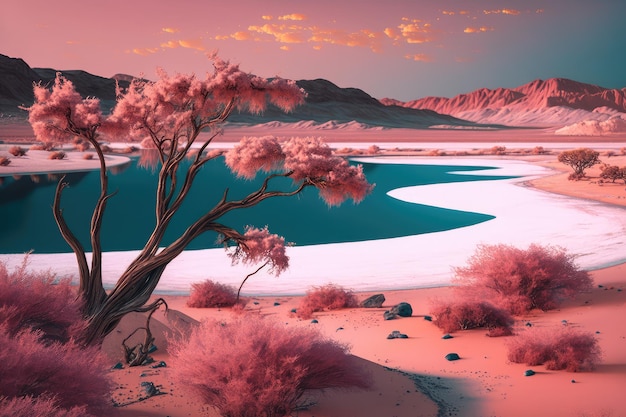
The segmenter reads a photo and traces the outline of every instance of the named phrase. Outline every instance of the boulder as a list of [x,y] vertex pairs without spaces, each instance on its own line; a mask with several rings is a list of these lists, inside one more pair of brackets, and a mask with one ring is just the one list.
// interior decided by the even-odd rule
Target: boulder
[[410,304],[405,302],[401,302],[391,308],[390,312],[395,314],[401,317],[411,317],[413,312],[412,308]]
[[385,302],[385,298],[384,294],[375,294],[362,301],[360,304],[361,307],[366,308],[378,308],[382,307],[383,303]]
[[460,356],[456,353],[450,353],[445,356],[445,358],[446,360],[451,361],[455,361],[460,359]]
[[405,339],[409,337],[405,334],[398,332],[400,331],[394,330],[387,336],[387,339],[395,339],[400,338]]
[[397,318],[397,316],[396,314],[391,312],[392,311],[385,311],[383,314],[384,319],[387,320],[392,320],[396,318]]

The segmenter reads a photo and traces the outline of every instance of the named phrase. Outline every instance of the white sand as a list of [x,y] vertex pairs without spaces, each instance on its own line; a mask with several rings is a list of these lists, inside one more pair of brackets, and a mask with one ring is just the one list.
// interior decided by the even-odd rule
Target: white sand
[[[623,208],[591,201],[562,196],[523,187],[524,181],[544,175],[550,175],[552,171],[528,162],[508,159],[458,159],[413,157],[367,158],[378,163],[417,163],[455,165],[482,165],[499,168],[480,172],[486,175],[517,175],[523,178],[508,180],[470,182],[409,187],[390,191],[389,196],[411,202],[493,215],[495,219],[476,225],[450,231],[383,240],[289,248],[290,269],[279,277],[270,276],[262,271],[247,282],[243,292],[248,295],[301,294],[312,286],[332,282],[358,291],[414,288],[447,285],[452,277],[451,267],[464,265],[478,244],[511,244],[524,247],[531,243],[559,245],[578,255],[578,263],[582,268],[593,269],[626,261],[626,216]],[[209,278],[237,286],[255,267],[238,265],[232,266],[223,249],[186,251],[168,266],[156,291],[163,293],[188,293],[190,283]],[[74,254],[33,254],[30,258],[30,267],[38,269],[52,268],[60,275],[77,276]],[[103,270],[105,285],[111,286],[138,252],[105,253]],[[10,265],[20,264],[24,255],[0,255]]]

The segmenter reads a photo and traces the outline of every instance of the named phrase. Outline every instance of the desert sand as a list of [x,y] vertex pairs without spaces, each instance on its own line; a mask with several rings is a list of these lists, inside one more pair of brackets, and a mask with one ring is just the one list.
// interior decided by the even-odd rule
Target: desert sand
[[[317,323],[292,317],[289,312],[298,305],[300,296],[251,296],[245,310],[247,314],[259,314],[284,322],[289,326],[314,326],[327,336],[350,345],[354,359],[374,375],[375,385],[372,390],[348,392],[330,390],[317,396],[316,404],[296,414],[301,417],[458,416],[555,416],[626,416],[626,403],[621,395],[626,382],[626,326],[622,323],[626,309],[626,263],[591,271],[595,284],[593,291],[566,303],[557,310],[546,312],[535,311],[516,320],[516,329],[523,331],[527,321],[538,327],[552,328],[565,325],[579,327],[596,334],[603,352],[601,364],[591,372],[572,373],[509,363],[506,358],[506,337],[488,338],[485,330],[455,332],[452,339],[442,340],[442,332],[423,316],[429,315],[429,303],[431,299],[451,297],[454,288],[448,286],[407,290],[382,291],[387,300],[381,309],[349,309],[316,314]],[[512,136],[499,132],[500,141],[495,140],[494,132],[457,132],[405,138],[378,131],[369,142],[383,146],[382,136],[389,142],[402,142],[414,152],[426,155],[433,149],[424,143],[456,143],[435,148],[451,153],[458,142],[477,143],[482,150],[505,143],[509,154],[497,158],[519,158],[554,169],[550,175],[528,181],[525,185],[550,192],[622,206],[626,206],[625,184],[598,183],[599,166],[588,170],[589,179],[575,182],[567,180],[569,169],[556,161],[556,152],[538,156],[513,151],[514,145],[522,148],[530,144],[548,148],[559,141],[571,147],[602,145],[602,161],[621,166],[626,165],[626,157],[620,154],[624,138],[567,139],[536,131],[532,135],[517,130]],[[197,400],[169,382],[167,366],[159,368],[144,366],[110,371],[118,384],[112,399],[125,406],[119,408],[123,416],[219,416],[214,410],[202,406]],[[152,328],[158,349],[153,355],[156,362],[168,360],[165,334],[195,320],[210,318],[228,320],[236,314],[228,309],[193,309],[186,306],[186,297],[165,295],[171,312],[154,314]],[[103,347],[115,364],[120,358],[122,339],[146,320],[138,315],[130,315],[107,339]],[[383,311],[403,300],[413,306],[413,317],[384,321]],[[153,382],[164,394],[146,398],[140,385],[144,381]],[[359,132],[342,132],[335,142],[355,142]],[[386,339],[394,329],[407,334],[409,339]],[[450,352],[458,353],[461,359],[450,363],[443,357]],[[357,293],[361,300],[378,291]],[[537,373],[531,377],[523,376],[526,369],[532,369]],[[316,136],[324,136],[328,132],[311,132]],[[50,169],[50,160],[40,168]]]

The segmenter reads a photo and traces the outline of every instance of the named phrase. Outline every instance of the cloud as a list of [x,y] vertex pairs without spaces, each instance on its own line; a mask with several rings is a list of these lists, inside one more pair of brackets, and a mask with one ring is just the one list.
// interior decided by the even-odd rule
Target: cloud
[[240,41],[243,41],[250,40],[254,37],[249,33],[251,32],[243,31],[239,31],[229,36],[224,36],[216,37],[217,40],[222,40],[230,38]]
[[481,27],[467,27],[464,29],[464,33],[471,33],[469,34],[478,33],[482,33],[491,31],[495,31],[493,27],[487,27],[483,26]]
[[400,29],[401,36],[405,39],[407,43],[411,44],[422,43],[430,42],[434,40],[433,31],[432,27],[430,23],[423,23],[419,20],[415,19],[408,23],[399,24],[398,28]]
[[185,40],[179,40],[178,43],[179,43],[181,47],[191,49],[202,51],[206,50],[201,39],[187,39]]
[[375,52],[381,52],[382,48],[382,40],[386,35],[382,32],[378,32],[366,29],[363,29],[357,32],[350,32],[339,29],[325,29],[316,27],[312,29],[312,34],[308,41],[319,44],[329,44],[353,47],[366,47]]
[[278,20],[285,20],[302,21],[307,19],[305,15],[303,14],[296,13],[292,13],[292,14],[280,16],[279,15]]
[[132,53],[142,56],[147,56],[158,52],[161,50],[158,48],[134,48],[133,50],[132,48]]
[[427,54],[406,54],[404,58],[409,59],[415,61],[428,62],[432,62],[434,61],[433,57]]
[[169,33],[171,34],[180,32],[180,30],[175,28],[165,27],[161,29],[163,31],[161,32]]
[[[274,24],[265,24],[260,26],[254,25],[248,27],[249,31],[267,35],[273,36],[275,40],[281,43],[301,43],[305,42],[307,37],[303,32],[304,28],[296,25]],[[241,34],[239,39],[236,40],[248,40],[246,39],[241,39]]]
[[506,9],[485,10],[483,10],[483,13],[488,15],[489,14],[500,14],[513,15],[517,15],[521,14],[521,11],[514,9],[508,9],[504,8]]
[[70,40],[69,40],[65,42],[68,45],[76,45],[80,44],[80,41]]
[[163,48],[171,48],[171,49],[179,47],[181,45],[176,41],[170,40],[170,41],[163,43],[160,46]]
[[270,15],[264,15],[260,18],[263,20],[271,20],[274,18]]

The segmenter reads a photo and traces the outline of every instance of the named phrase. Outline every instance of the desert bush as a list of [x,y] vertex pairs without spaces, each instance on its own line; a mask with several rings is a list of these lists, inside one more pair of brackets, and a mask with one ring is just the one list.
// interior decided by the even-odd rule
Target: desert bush
[[80,310],[82,304],[77,298],[75,289],[68,280],[56,281],[54,275],[50,271],[40,272],[27,271],[28,261],[26,257],[21,265],[10,272],[5,263],[0,261],[0,325],[4,325],[11,336],[25,330],[38,330],[45,341],[67,341],[81,330],[82,318]]
[[546,153],[546,150],[541,146],[535,146],[532,150],[532,152],[531,153],[535,155],[540,155]]
[[604,180],[609,180],[614,183],[617,180],[623,180],[626,184],[626,167],[620,167],[612,165],[604,165],[600,174],[600,178]]
[[380,153],[380,147],[376,145],[372,145],[367,149],[367,153],[373,155]]
[[94,157],[95,156],[91,153],[85,153],[82,158],[86,160],[92,160]]
[[0,364],[0,396],[8,398],[31,397],[54,397],[59,407],[69,410],[75,407],[85,406],[89,412],[95,415],[110,415],[112,410],[109,397],[112,386],[108,376],[109,366],[99,347],[84,348],[72,342],[64,344],[56,342],[46,345],[40,342],[40,333],[25,331],[12,336],[4,323],[0,328]]
[[188,307],[199,308],[226,307],[235,305],[237,301],[237,292],[234,287],[212,281],[207,279],[201,283],[191,283],[191,290],[187,303]]
[[66,157],[66,153],[62,151],[54,151],[49,154],[48,159],[55,160],[61,160],[65,158]]
[[0,166],[8,166],[11,162],[10,158],[4,156],[0,156]]
[[52,151],[54,148],[54,143],[48,142],[44,143],[36,143],[30,146],[29,150],[37,150]]
[[531,328],[511,339],[508,344],[508,360],[515,363],[524,363],[530,366],[534,366],[544,364],[548,370],[565,370],[574,372],[592,369],[600,360],[601,351],[594,334],[570,327],[562,327],[558,328],[545,328],[541,329]]
[[90,149],[90,145],[88,142],[82,141],[81,142],[75,143],[75,148],[77,151],[84,152]]
[[15,145],[16,146],[11,146],[8,150],[8,152],[12,155],[16,157],[20,157],[26,155],[27,151],[27,150],[19,146]]
[[446,302],[438,301],[433,303],[430,313],[435,319],[434,324],[446,333],[451,333],[460,330],[483,328],[489,329],[488,336],[506,336],[512,334],[512,326],[514,323],[512,316],[505,310],[496,307],[488,302],[468,301],[458,301]]
[[491,154],[496,155],[505,155],[506,153],[506,147],[504,146],[493,146],[491,149]]
[[591,290],[592,280],[588,272],[580,269],[574,263],[574,256],[567,253],[563,248],[531,244],[526,250],[503,244],[497,245],[479,245],[474,255],[470,257],[467,266],[454,269],[456,276],[457,290],[474,300],[488,300],[495,305],[508,311],[513,314],[521,314],[533,309],[549,310],[557,307],[565,298],[572,298],[581,293]]
[[305,395],[308,390],[320,390],[330,388],[368,388],[370,384],[369,376],[356,366],[345,345],[322,337],[316,329],[296,327],[288,328],[284,324],[257,316],[248,316],[230,323],[204,321],[187,339],[170,339],[168,350],[171,355],[168,367],[172,380],[196,394],[207,404],[213,405],[226,417],[253,417],[287,416],[306,401]]
[[353,308],[358,306],[358,301],[354,293],[340,286],[332,284],[327,284],[326,286],[314,287],[308,291],[301,301],[296,314],[299,317],[305,319],[310,318],[314,312],[334,310],[345,308]]
[[85,406],[77,407],[72,407],[70,410],[59,407],[58,403],[54,398],[43,396],[37,398],[29,397],[16,397],[12,398],[0,397],[0,417],[92,417],[93,415],[88,413]]

